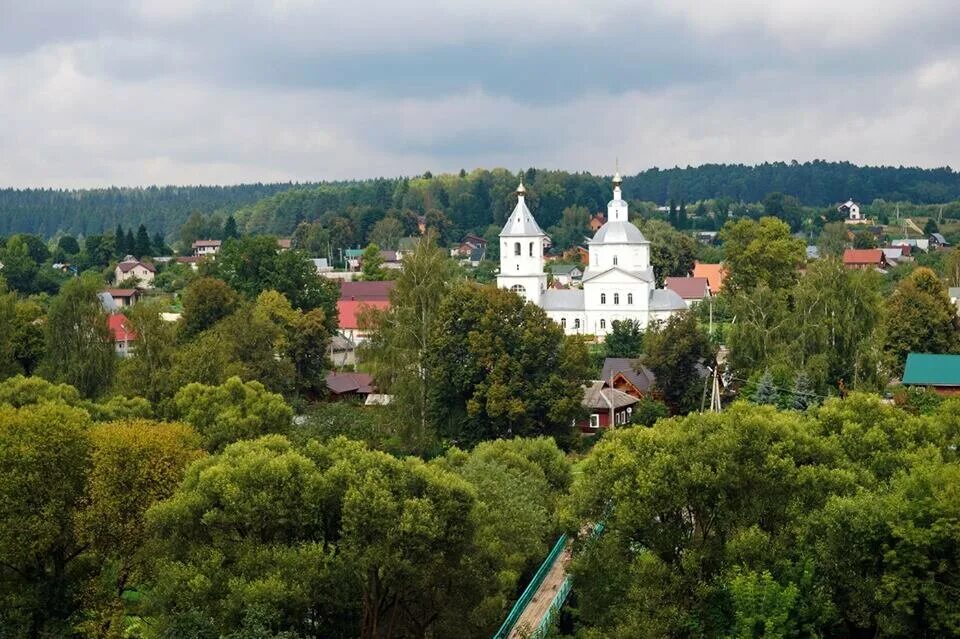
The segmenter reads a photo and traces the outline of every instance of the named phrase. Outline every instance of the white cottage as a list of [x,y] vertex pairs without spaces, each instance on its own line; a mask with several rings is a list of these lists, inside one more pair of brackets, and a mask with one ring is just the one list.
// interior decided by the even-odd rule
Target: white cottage
[[522,183],[517,191],[518,203],[500,234],[501,250],[501,264],[498,286],[512,290],[544,309],[551,318],[562,326],[567,334],[594,334],[602,337],[609,333],[613,320],[636,320],[642,327],[686,308],[683,299],[672,290],[655,288],[656,279],[650,264],[650,245],[638,228],[628,221],[628,205],[622,198],[621,179],[618,173],[614,178],[614,197],[608,204],[607,220],[588,244],[589,264],[582,276],[582,288],[565,290],[546,289],[543,250],[547,237],[537,224],[524,201],[525,190]]

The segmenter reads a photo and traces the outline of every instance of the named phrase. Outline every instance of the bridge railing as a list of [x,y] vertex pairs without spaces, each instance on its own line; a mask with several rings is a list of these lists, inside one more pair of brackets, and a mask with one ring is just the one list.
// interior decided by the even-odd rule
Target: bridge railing
[[519,619],[557,560],[567,545],[567,535],[565,534],[559,537],[550,551],[533,576],[521,595],[515,603],[510,612],[497,632],[493,635],[491,639],[507,639],[513,627]]

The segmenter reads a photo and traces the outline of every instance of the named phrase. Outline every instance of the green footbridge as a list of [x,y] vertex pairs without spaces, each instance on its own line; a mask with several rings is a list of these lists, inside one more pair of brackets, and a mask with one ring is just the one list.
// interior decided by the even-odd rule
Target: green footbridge
[[[567,567],[572,556],[572,540],[565,534],[559,537],[512,608],[497,632],[492,635],[492,639],[542,639],[546,635],[570,594],[572,583]],[[597,523],[590,532],[591,540],[603,532],[603,523]]]

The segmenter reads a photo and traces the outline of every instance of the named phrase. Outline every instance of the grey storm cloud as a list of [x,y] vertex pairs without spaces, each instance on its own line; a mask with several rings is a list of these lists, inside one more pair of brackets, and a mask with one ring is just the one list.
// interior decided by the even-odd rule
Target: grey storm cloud
[[946,165],[960,140],[960,104],[953,94],[960,72],[960,48],[953,42],[960,20],[960,5],[934,0],[899,1],[743,0],[736,2],[588,0],[465,3],[274,0],[9,1],[0,0],[0,187],[306,180],[410,174],[486,166],[536,166],[608,172],[617,157],[625,170],[680,164],[824,158],[864,163]]

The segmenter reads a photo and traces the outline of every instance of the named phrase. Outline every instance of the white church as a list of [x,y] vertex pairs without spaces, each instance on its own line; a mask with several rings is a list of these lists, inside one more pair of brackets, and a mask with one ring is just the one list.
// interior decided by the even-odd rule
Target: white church
[[522,183],[517,190],[518,203],[500,233],[500,272],[497,279],[498,287],[512,290],[545,310],[550,318],[562,326],[567,334],[593,334],[601,337],[609,333],[613,320],[635,320],[644,328],[652,322],[665,319],[675,312],[687,309],[683,299],[674,291],[656,288],[656,280],[650,264],[650,245],[638,228],[628,221],[628,205],[622,198],[621,179],[618,173],[614,178],[614,197],[608,204],[607,221],[588,243],[589,263],[582,276],[582,289],[547,289],[547,276],[544,270],[544,249],[547,238],[525,203],[525,190]]

